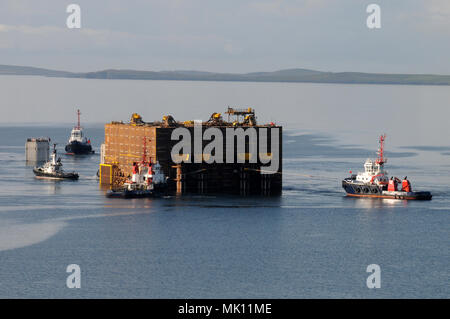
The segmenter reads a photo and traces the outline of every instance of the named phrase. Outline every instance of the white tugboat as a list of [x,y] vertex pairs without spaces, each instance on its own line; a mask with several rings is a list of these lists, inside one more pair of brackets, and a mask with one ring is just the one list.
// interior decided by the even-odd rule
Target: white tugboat
[[[385,135],[381,135],[379,140],[380,146],[378,152],[378,158],[375,160],[367,159],[364,165],[365,171],[357,174],[352,174],[349,178],[345,178],[342,182],[342,186],[346,192],[347,196],[358,197],[366,197],[383,198],[396,199],[419,200],[429,200],[433,197],[430,192],[413,192],[410,182],[405,175],[404,180],[401,180],[396,177],[389,178],[387,171],[383,168],[386,161],[384,157],[384,147]],[[397,190],[397,188],[401,182],[401,189]]]
[[146,161],[146,148],[145,137],[144,139],[144,148],[142,161],[133,163],[131,179],[126,181],[121,188],[108,191],[106,195],[108,197],[130,198],[151,197],[161,194],[166,190],[167,184],[167,179],[161,168],[161,166],[158,161],[154,164],[150,161]]
[[77,173],[73,172],[68,173],[63,171],[62,167],[63,165],[60,158],[57,159],[56,143],[54,144],[54,148],[51,156],[50,161],[46,162],[43,166],[33,168],[33,171],[37,178],[54,179],[67,179],[76,180],[80,177]]

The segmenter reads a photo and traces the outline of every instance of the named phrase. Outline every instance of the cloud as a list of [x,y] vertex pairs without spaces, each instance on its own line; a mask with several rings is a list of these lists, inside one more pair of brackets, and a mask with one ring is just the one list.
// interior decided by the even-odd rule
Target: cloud
[[157,69],[194,67],[202,69],[209,68],[218,71],[253,71],[294,67],[300,65],[310,68],[367,71],[402,72],[420,72],[448,72],[450,66],[446,62],[449,45],[446,38],[450,32],[450,0],[418,0],[402,1],[382,0],[374,1],[382,7],[382,29],[378,32],[369,32],[365,24],[367,3],[356,0],[341,1],[329,0],[230,0],[226,1],[140,0],[77,0],[82,10],[82,30],[66,29],[66,3],[56,0],[41,0],[38,5],[32,0],[1,0],[0,5],[0,52],[4,64],[35,64],[48,67],[69,62],[72,68],[102,65],[109,67],[143,67]]
[[225,52],[226,52],[231,55],[237,55],[243,52],[243,49],[235,45],[231,42],[227,42],[226,44],[225,42],[224,48]]
[[450,1],[446,0],[428,0],[426,3],[428,21],[429,21],[431,25],[441,28],[442,27],[446,27],[447,31],[450,26]]
[[13,49],[39,51],[60,50],[86,48],[94,49],[103,48],[114,47],[120,44],[124,44],[136,41],[136,36],[130,33],[106,30],[98,30],[86,28],[76,29],[71,29],[54,26],[39,26],[17,25],[0,25],[0,48],[5,49]]
[[310,11],[315,10],[324,6],[326,2],[323,0],[271,0],[267,1],[255,1],[249,3],[249,8],[255,11],[265,15],[280,16],[296,16],[308,14]]
[[0,49],[3,53],[8,52],[43,55],[59,56],[63,57],[74,56],[83,56],[103,58],[126,56],[140,58],[146,56],[148,60],[171,57],[176,58],[180,56],[193,56],[205,58],[223,56],[233,56],[238,55],[243,51],[241,47],[228,38],[213,34],[180,34],[176,33],[155,35],[103,29],[95,29],[82,27],[81,29],[69,29],[64,27],[48,26],[10,25],[0,24]]
[[428,0],[423,2],[422,2],[417,6],[411,6],[411,8],[407,8],[397,13],[397,17],[403,26],[410,28],[412,32],[421,32],[433,36],[445,34],[450,34],[450,1],[446,0]]

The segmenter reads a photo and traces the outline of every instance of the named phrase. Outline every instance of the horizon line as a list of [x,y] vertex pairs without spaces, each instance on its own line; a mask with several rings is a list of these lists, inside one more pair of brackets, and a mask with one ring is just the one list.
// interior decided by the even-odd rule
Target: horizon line
[[[106,71],[126,71],[149,72],[155,72],[159,73],[170,72],[198,72],[215,74],[234,75],[245,75],[257,73],[270,73],[283,71],[300,70],[311,71],[325,73],[331,73],[335,74],[350,73],[371,74],[378,75],[422,75],[445,76],[450,76],[450,74],[438,73],[411,73],[399,72],[395,73],[383,72],[355,71],[324,71],[316,68],[296,67],[284,68],[268,70],[258,70],[247,72],[231,72],[211,71],[199,69],[173,69],[169,70],[165,69],[159,70],[152,69],[152,70],[147,69],[125,68],[118,68],[112,67],[92,70],[90,71],[69,71],[57,68],[26,65],[10,64],[0,64],[0,66],[29,68],[45,70],[49,71],[62,72],[73,74],[85,74]],[[4,74],[0,73],[0,75],[10,75],[8,74]],[[19,73],[14,75],[20,75]]]

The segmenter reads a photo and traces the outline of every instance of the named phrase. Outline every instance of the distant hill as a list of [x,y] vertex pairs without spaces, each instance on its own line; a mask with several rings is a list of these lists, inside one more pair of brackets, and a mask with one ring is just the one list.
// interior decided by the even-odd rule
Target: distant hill
[[0,74],[5,75],[34,75],[43,76],[64,77],[68,77],[72,75],[74,73],[63,71],[58,71],[40,68],[21,66],[0,65]]
[[256,72],[239,74],[233,73],[220,73],[196,71],[153,71],[123,70],[111,69],[92,72],[80,73],[52,70],[40,68],[21,66],[0,65],[0,75],[29,75],[53,77],[81,78],[94,79],[122,79],[145,80],[176,80],[199,81],[235,81],[258,82],[299,82],[322,83],[370,84],[397,84],[420,85],[450,85],[450,75],[416,74],[394,74],[372,73],[348,72],[324,72],[306,69],[289,69],[270,72]]

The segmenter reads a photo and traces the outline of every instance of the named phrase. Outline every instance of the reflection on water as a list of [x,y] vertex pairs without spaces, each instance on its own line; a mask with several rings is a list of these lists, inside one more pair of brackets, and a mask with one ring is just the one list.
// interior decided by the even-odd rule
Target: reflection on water
[[377,209],[387,208],[404,207],[404,208],[408,207],[409,201],[407,200],[392,199],[372,198],[355,198],[346,196],[343,198],[355,208],[370,209],[378,208]]
[[58,233],[66,224],[63,222],[50,221],[31,224],[23,224],[13,221],[0,219],[0,251],[9,250],[33,245],[46,240]]
[[162,200],[158,198],[131,198],[127,199],[119,198],[107,198],[106,195],[103,199],[103,207],[107,209],[140,209],[151,210],[155,205],[155,201]]
[[61,193],[62,183],[66,182],[67,181],[55,180],[47,180],[43,179],[42,181],[42,185],[40,187],[46,194],[51,195],[56,195]]

